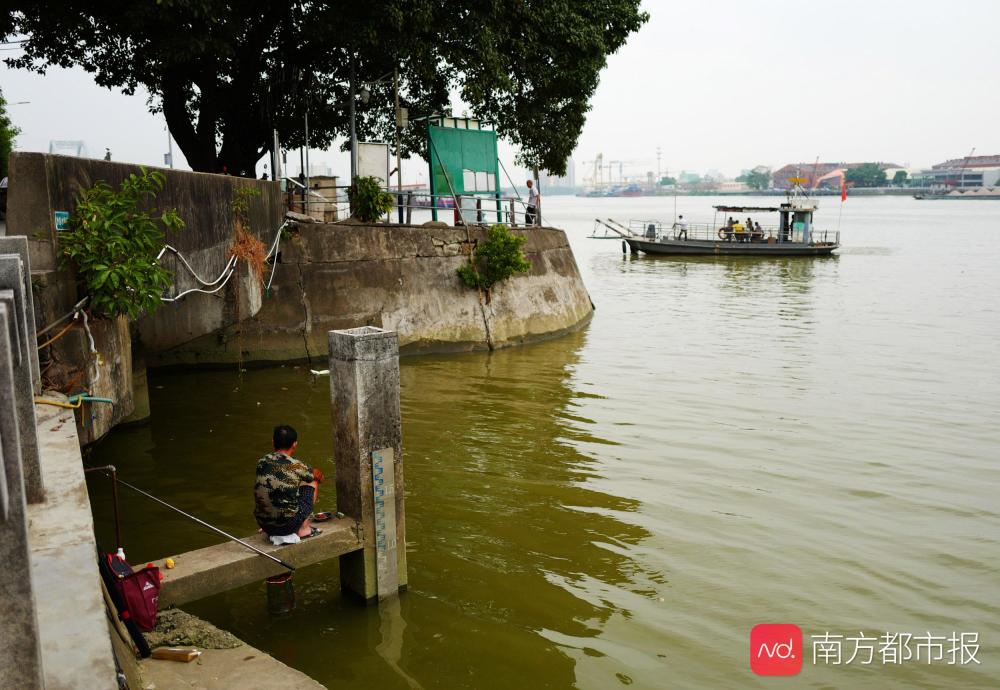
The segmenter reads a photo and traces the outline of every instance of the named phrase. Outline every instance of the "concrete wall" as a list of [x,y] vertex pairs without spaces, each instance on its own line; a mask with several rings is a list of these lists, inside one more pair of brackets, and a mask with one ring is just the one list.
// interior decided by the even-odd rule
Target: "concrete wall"
[[[59,268],[58,239],[54,216],[57,211],[72,212],[79,192],[102,180],[116,188],[129,174],[139,171],[138,165],[29,152],[11,154],[7,225],[7,235],[28,235],[32,267],[37,284],[43,284],[48,293],[40,295],[39,319],[45,322],[66,312],[77,299],[73,276]],[[278,183],[273,182],[152,167],[166,176],[165,187],[153,203],[159,208],[176,208],[187,228],[167,236],[165,241],[180,250],[199,276],[210,281],[220,274],[228,260],[233,239],[232,199],[237,188],[254,187],[261,193],[249,203],[250,230],[269,247],[282,220],[284,211]],[[254,310],[255,297],[244,267],[238,292],[232,284],[215,295],[194,294],[176,305],[168,305],[144,320],[143,329],[157,347],[172,347],[232,323],[238,312],[242,318]],[[200,285],[173,255],[165,255],[161,263],[175,271],[175,287],[178,292]],[[234,306],[238,296],[242,302],[239,310]]]
[[233,328],[162,352],[147,354],[150,366],[186,364],[218,364],[236,361],[241,340],[244,361],[283,361],[310,358],[325,363],[327,331],[366,325],[397,331],[402,353],[455,351],[497,348],[559,335],[586,322],[594,310],[564,232],[547,228],[518,228],[513,231],[526,237],[525,254],[533,269],[493,288],[490,304],[481,304],[477,291],[465,287],[455,273],[471,249],[468,239],[484,241],[486,229],[455,227],[299,223],[282,240],[273,286],[256,318],[244,323],[238,339]]

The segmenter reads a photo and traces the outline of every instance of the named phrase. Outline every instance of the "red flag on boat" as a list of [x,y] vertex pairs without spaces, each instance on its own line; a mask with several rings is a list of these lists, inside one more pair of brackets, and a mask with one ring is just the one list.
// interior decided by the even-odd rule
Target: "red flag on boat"
[[842,202],[846,201],[847,196],[847,192],[845,176],[842,173],[841,178],[841,200]]

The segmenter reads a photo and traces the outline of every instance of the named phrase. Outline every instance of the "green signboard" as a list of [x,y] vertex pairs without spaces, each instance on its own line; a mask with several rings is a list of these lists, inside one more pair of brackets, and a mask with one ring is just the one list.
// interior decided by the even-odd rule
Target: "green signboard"
[[[464,118],[440,118],[428,124],[428,141],[430,168],[430,189],[433,199],[438,199],[438,195],[445,197],[458,197],[459,203],[464,205],[462,197],[495,198],[499,221],[500,217],[499,170],[496,131],[480,129],[478,121]],[[437,221],[437,208],[432,215]]]

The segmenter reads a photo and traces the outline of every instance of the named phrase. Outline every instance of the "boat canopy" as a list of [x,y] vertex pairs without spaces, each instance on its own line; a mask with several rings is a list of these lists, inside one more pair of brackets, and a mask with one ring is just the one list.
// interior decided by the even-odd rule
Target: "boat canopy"
[[741,206],[734,206],[720,205],[714,207],[717,211],[724,212],[733,212],[737,213],[748,212],[778,212],[783,209],[776,207]]
[[818,206],[813,202],[801,200],[797,204],[796,202],[783,204],[779,207],[745,206],[738,206],[720,205],[714,206],[717,212],[732,213],[755,212],[814,212]]

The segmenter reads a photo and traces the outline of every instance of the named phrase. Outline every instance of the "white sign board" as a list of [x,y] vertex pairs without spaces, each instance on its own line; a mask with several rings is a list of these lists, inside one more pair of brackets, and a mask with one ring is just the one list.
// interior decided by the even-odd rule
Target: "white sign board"
[[384,143],[364,142],[358,142],[358,162],[357,175],[363,177],[374,177],[379,179],[382,186],[386,187],[389,183],[389,145]]

